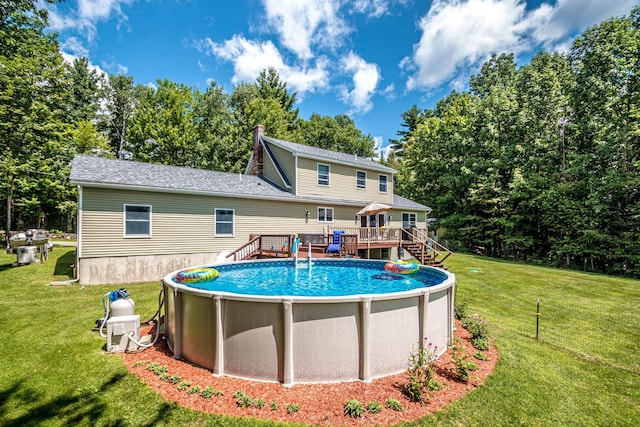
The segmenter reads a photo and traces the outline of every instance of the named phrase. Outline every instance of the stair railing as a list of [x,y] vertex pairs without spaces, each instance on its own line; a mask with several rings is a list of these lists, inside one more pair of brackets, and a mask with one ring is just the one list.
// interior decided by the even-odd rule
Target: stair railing
[[[412,233],[408,230],[406,230],[406,234],[411,237],[413,243],[420,243],[421,249],[421,261],[424,261],[425,248],[428,248],[427,253],[428,255],[431,251],[433,253],[432,258],[437,261],[441,263],[454,253],[436,241],[429,237],[424,237],[424,240]],[[438,259],[439,256],[444,256],[440,259]]]

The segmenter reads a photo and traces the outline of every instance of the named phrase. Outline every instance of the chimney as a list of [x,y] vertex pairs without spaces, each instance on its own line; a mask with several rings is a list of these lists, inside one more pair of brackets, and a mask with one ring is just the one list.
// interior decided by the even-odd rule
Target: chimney
[[264,126],[258,123],[253,129],[253,161],[251,167],[251,175],[262,176],[263,174],[263,149],[261,144],[260,139],[264,134]]

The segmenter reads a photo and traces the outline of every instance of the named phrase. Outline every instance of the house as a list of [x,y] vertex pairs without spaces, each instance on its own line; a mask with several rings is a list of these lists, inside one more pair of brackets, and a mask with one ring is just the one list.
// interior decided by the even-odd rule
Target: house
[[[158,280],[164,275],[177,269],[214,262],[221,253],[239,248],[255,234],[330,234],[331,230],[344,229],[348,232],[366,231],[368,236],[381,230],[424,229],[429,207],[394,194],[393,190],[395,170],[368,159],[266,137],[261,125],[254,127],[254,146],[245,175],[79,155],[73,159],[70,182],[78,186],[78,238],[77,261],[78,277],[81,284],[125,283]],[[390,205],[392,209],[370,216],[356,216],[359,210],[373,201]],[[388,258],[396,255],[393,248],[378,248],[369,244],[374,256]]]

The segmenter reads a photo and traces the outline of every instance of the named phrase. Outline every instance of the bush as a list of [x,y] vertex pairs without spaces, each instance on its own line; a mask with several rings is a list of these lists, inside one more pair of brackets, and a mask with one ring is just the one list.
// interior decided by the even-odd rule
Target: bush
[[194,385],[196,386],[192,386],[188,391],[188,394],[198,394],[200,393],[202,389],[201,386],[198,385]]
[[257,409],[261,409],[265,406],[266,402],[262,399],[259,398],[254,400],[254,405]]
[[344,414],[353,418],[358,418],[362,416],[365,412],[364,406],[357,400],[349,400],[343,405],[343,410]]
[[279,409],[279,405],[277,401],[272,401],[270,404],[270,409],[273,411],[275,411]]
[[470,332],[472,344],[479,350],[488,350],[489,326],[488,321],[477,314],[468,317],[463,320],[463,327]]
[[434,374],[434,364],[437,358],[438,347],[428,343],[425,337],[422,347],[412,352],[409,356],[409,363],[408,372],[409,378],[408,383],[403,386],[403,390],[409,399],[416,402],[423,402],[423,392],[429,398],[429,392],[425,393],[425,389],[430,391],[441,390],[441,385],[433,378]]
[[366,408],[368,412],[373,414],[382,412],[382,407],[380,403],[376,401],[371,401],[367,403],[367,407]]
[[461,320],[465,318],[466,316],[466,304],[467,306],[466,299],[462,301],[462,302],[454,304],[454,315],[456,320]]
[[471,360],[470,361],[465,348],[461,344],[459,338],[455,338],[451,356],[452,360],[451,362],[455,366],[456,374],[460,380],[467,382],[470,378],[470,371],[474,371],[478,369],[477,364]]
[[289,413],[289,414],[297,412],[300,408],[299,404],[293,403],[291,403],[287,405],[287,413]]
[[217,390],[216,390],[211,386],[207,386],[202,390],[200,394],[202,398],[208,399],[212,397],[213,396],[222,396],[224,392]]
[[188,389],[191,385],[192,384],[188,381],[182,381],[177,387],[178,390],[180,391],[184,391]]
[[402,412],[403,410],[402,404],[397,400],[395,399],[390,398],[386,400],[385,405],[388,409],[394,410],[397,411]]
[[236,398],[236,402],[237,406],[244,408],[249,408],[253,403],[253,399],[247,395],[244,391],[240,390],[239,390],[234,393],[234,398]]

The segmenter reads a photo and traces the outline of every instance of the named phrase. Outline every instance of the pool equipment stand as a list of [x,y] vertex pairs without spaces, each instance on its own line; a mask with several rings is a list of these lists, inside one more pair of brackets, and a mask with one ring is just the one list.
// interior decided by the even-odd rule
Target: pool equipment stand
[[[123,287],[120,290],[107,293],[103,296],[103,304],[105,311],[105,317],[99,320],[100,324],[99,332],[101,336],[107,338],[107,352],[123,352],[129,350],[137,350],[140,336],[140,316],[135,314],[135,304]],[[106,324],[106,336],[103,332]]]

